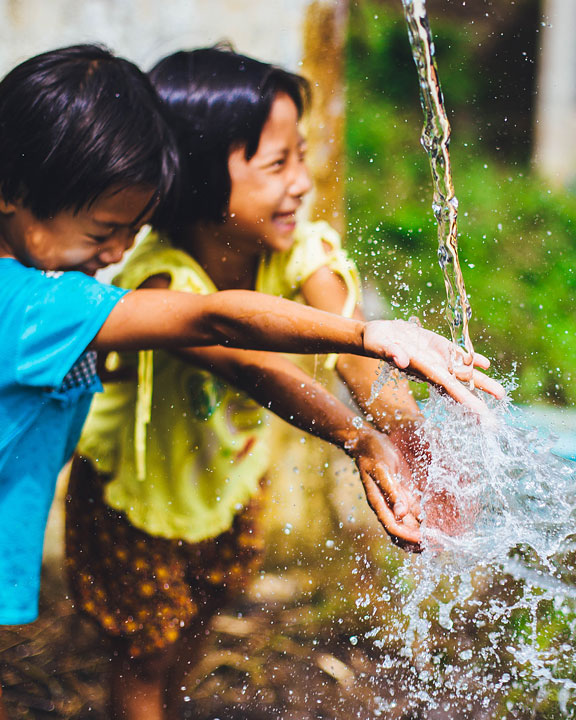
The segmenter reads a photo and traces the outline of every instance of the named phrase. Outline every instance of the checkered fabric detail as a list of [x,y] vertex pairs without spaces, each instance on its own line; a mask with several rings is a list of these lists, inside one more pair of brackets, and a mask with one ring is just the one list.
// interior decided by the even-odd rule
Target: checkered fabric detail
[[92,387],[97,377],[97,355],[96,351],[91,350],[85,352],[66,375],[59,389],[60,393],[74,388],[84,388],[88,389]]
[[[83,388],[90,389],[93,385],[97,377],[97,355],[96,351],[86,351],[78,360],[65,377],[59,389],[59,392],[65,392],[73,388]],[[63,275],[63,271],[43,271],[45,277],[58,278]]]

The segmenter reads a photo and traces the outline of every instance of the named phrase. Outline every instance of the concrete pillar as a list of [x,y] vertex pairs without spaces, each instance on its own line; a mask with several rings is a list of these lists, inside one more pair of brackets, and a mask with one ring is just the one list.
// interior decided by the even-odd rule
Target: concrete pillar
[[576,181],[576,96],[576,5],[573,0],[544,0],[541,34],[542,43],[538,70],[534,162],[538,172],[552,184],[560,186],[573,185]]

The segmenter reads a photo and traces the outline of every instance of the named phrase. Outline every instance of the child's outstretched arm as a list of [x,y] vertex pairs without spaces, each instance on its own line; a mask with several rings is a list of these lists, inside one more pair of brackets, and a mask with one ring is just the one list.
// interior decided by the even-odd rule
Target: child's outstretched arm
[[[444,389],[451,397],[479,412],[486,411],[483,402],[472,394],[459,380],[466,381],[473,379],[475,387],[497,397],[504,396],[504,389],[499,383],[473,367],[488,369],[490,363],[486,357],[475,353],[472,365],[459,364],[452,369],[451,353],[456,352],[463,359],[463,353],[442,336],[405,321],[390,321],[389,338],[398,333],[398,351],[393,361],[396,366],[414,376],[428,381]],[[348,354],[341,354],[337,364],[337,370],[356,401],[365,413],[373,415],[376,426],[387,432],[397,427],[400,421],[405,425],[419,422],[420,412],[410,393],[408,383],[396,374],[383,387],[375,401],[372,396],[372,388],[379,372],[378,362]],[[340,277],[324,266],[311,276],[303,286],[304,297],[310,305],[328,312],[341,312],[347,297],[347,289]],[[354,318],[363,322],[361,310],[357,307]],[[406,347],[415,353],[407,358],[401,350]],[[445,373],[451,376],[450,381]]]
[[279,354],[214,347],[185,349],[177,352],[179,356],[220,376],[243,390],[261,404],[291,424],[341,448],[356,462],[368,501],[380,522],[396,544],[414,551],[420,551],[419,508],[415,499],[402,485],[402,479],[409,480],[410,472],[401,454],[384,435],[365,423],[359,423],[357,415],[298,367]]
[[[451,373],[452,359],[451,343],[441,336],[404,321],[375,321],[367,323],[354,319],[348,319],[275,297],[243,290],[229,290],[206,295],[197,295],[166,290],[142,289],[130,292],[115,306],[92,343],[92,347],[104,350],[137,349],[221,345],[233,347],[303,353],[330,352],[349,353],[389,360],[398,366],[437,385],[457,400],[480,412],[483,408],[483,403],[457,380],[473,373],[476,387],[498,394],[503,391],[500,385],[476,370],[460,365]],[[488,361],[481,356],[475,356],[474,365],[488,367]]]

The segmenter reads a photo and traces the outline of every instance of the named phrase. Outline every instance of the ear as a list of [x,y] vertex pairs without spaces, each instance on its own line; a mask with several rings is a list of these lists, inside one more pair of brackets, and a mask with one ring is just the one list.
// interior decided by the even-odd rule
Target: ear
[[3,196],[0,192],[0,214],[8,215],[14,213],[16,209],[16,204],[13,202],[8,202]]

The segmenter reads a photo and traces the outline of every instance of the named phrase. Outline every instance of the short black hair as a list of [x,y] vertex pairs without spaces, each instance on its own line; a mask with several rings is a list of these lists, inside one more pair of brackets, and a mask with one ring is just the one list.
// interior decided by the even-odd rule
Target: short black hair
[[46,52],[26,60],[11,71],[0,83],[0,191],[7,202],[20,201],[40,219],[51,217],[63,210],[77,211],[90,205],[105,192],[135,186],[146,186],[156,189],[150,205],[160,204],[171,196],[179,174],[178,152],[173,135],[165,118],[165,111],[147,77],[133,63],[115,56],[106,48],[96,45],[78,45]]
[[294,101],[300,118],[308,103],[310,96],[309,84],[305,78],[270,64],[236,53],[228,46],[218,45],[189,51],[179,51],[159,61],[149,74],[151,81],[167,108],[170,121],[180,149],[182,176],[182,189],[177,211],[173,219],[173,228],[195,221],[223,222],[227,215],[231,189],[228,162],[230,152],[236,147],[244,147],[247,161],[256,153],[263,128],[269,115],[273,101],[278,93],[285,93]]

